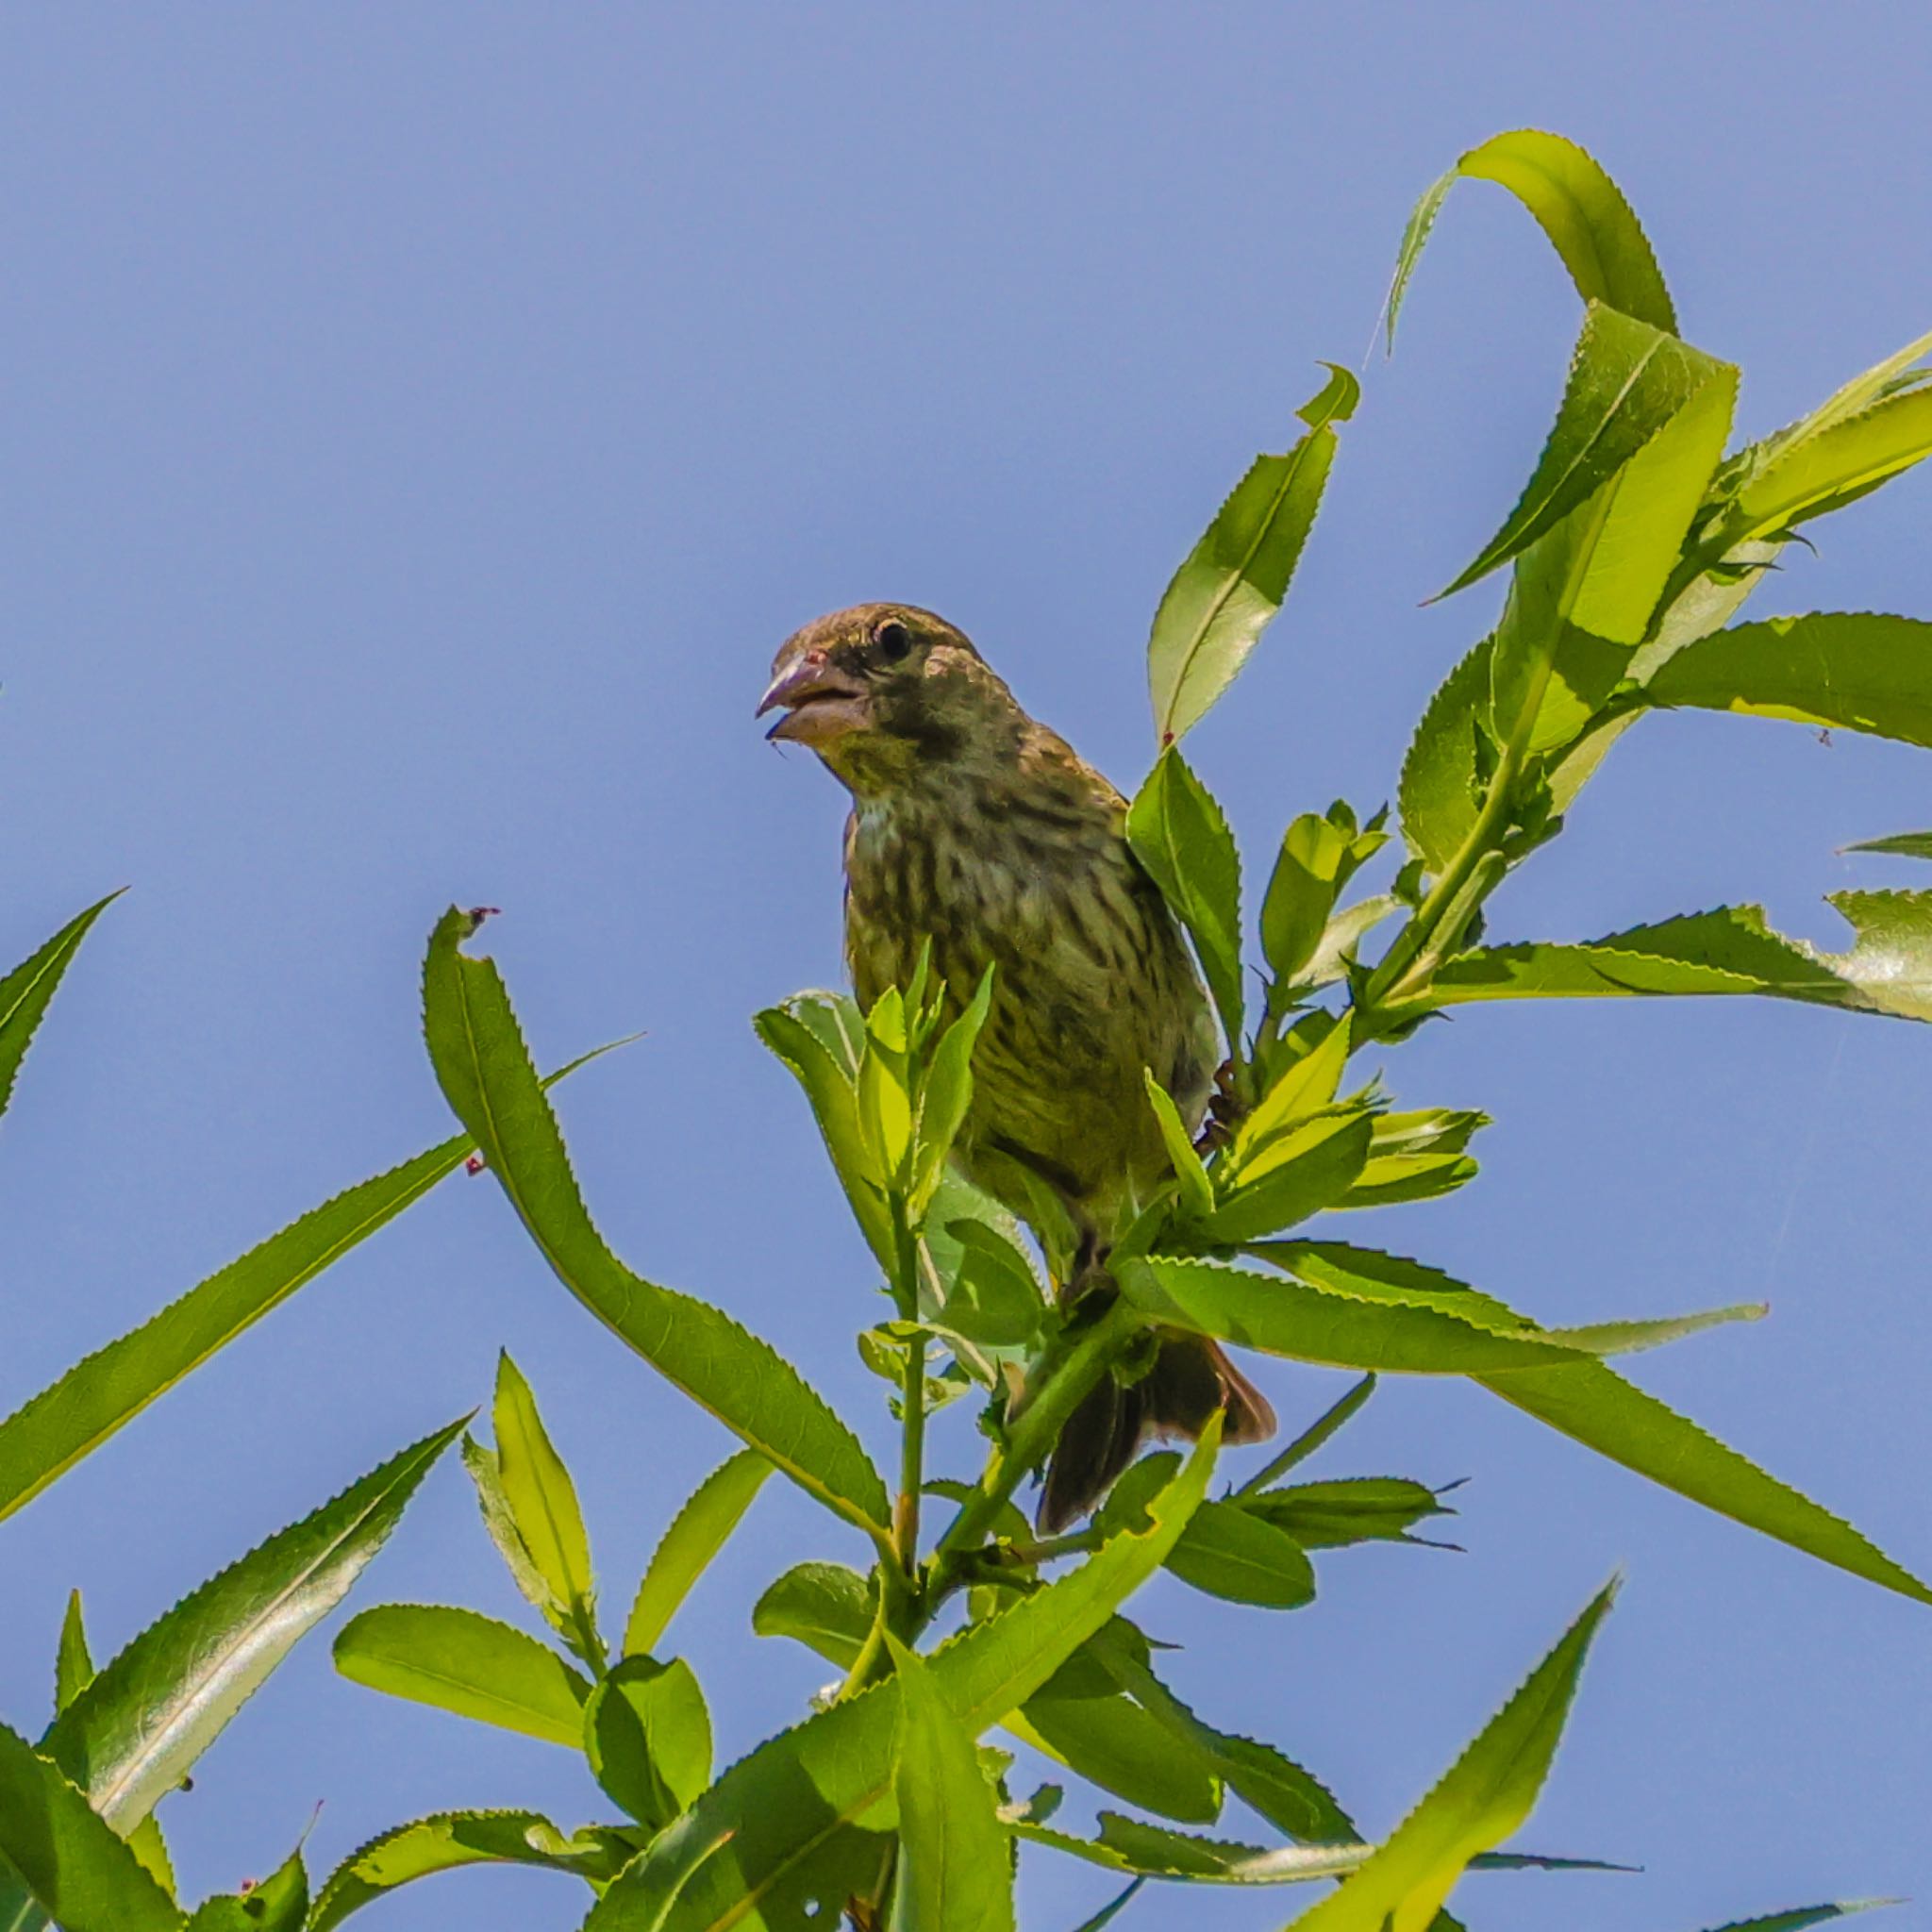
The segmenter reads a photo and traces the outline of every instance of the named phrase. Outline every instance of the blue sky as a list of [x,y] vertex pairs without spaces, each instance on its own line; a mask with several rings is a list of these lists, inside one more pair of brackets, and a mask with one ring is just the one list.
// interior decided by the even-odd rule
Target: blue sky
[[[1028,703],[1129,788],[1151,755],[1141,650],[1164,579],[1256,448],[1283,446],[1322,359],[1361,360],[1411,200],[1464,147],[1525,123],[1580,138],[1617,174],[1651,230],[1690,339],[1744,365],[1743,427],[1768,429],[1932,323],[1924,214],[1932,24],[1898,7],[577,7],[15,8],[0,24],[0,330],[5,377],[0,855],[9,960],[105,890],[129,885],[75,965],[0,1131],[5,1407],[318,1199],[447,1131],[416,1033],[415,976],[427,926],[451,899],[506,908],[489,933],[542,1059],[640,1026],[646,1040],[573,1083],[562,1108],[591,1201],[635,1266],[729,1307],[887,1440],[886,1412],[849,1340],[875,1305],[801,1103],[746,1024],[758,1005],[838,974],[838,792],[807,755],[766,747],[749,716],[775,641],[821,609],[875,595],[932,604],[967,627]],[[1159,1584],[1143,1604],[1191,1698],[1316,1766],[1372,1829],[1398,1816],[1615,1564],[1629,1574],[1528,1842],[1643,1864],[1639,1878],[1488,1877],[1461,1896],[1484,1932],[1693,1927],[1816,1897],[1932,1890],[1929,1614],[1656,1492],[1465,1387],[1388,1386],[1319,1469],[1460,1478],[1459,1556],[1375,1548],[1324,1558],[1318,1605],[1281,1619]],[[1475,1187],[1345,1230],[1429,1258],[1553,1321],[1769,1297],[1774,1318],[1646,1359],[1638,1377],[1926,1571],[1932,1033],[1798,1008],[1740,1004],[1481,1010],[1428,1030],[1389,1064],[1404,1099],[1491,1110]],[[38,1724],[64,1593],[84,1587],[99,1650],[112,1649],[214,1568],[486,1392],[499,1344],[522,1361],[580,1479],[614,1622],[663,1521],[728,1441],[598,1330],[544,1274],[489,1182],[456,1180],[296,1299],[0,1531],[0,1714]],[[1494,585],[1421,609],[1491,532],[1526,473],[1561,381],[1575,298],[1516,205],[1480,185],[1452,199],[1389,362],[1376,359],[1292,601],[1237,691],[1191,743],[1252,856],[1299,809],[1386,798],[1412,717],[1495,606]],[[1834,940],[1824,891],[1912,880],[1901,862],[1834,856],[1846,841],[1932,823],[1931,767],[1903,748],[1701,715],[1651,721],[1620,746],[1563,837],[1496,904],[1498,933],[1577,937],[1724,901],[1762,900],[1788,929]],[[577,1760],[340,1682],[320,1638],[300,1651],[163,1809],[190,1894],[269,1870],[311,1820],[318,1866],[394,1821],[450,1805],[530,1805],[574,1822],[604,1808]],[[795,1716],[825,1668],[747,1629],[750,1596],[791,1560],[858,1554],[775,1484],[678,1625],[732,1754]],[[1932,611],[1925,476],[1826,524],[1757,606]],[[513,1607],[455,1462],[438,1472],[358,1595]],[[444,1877],[371,1913],[371,1928],[574,1925],[582,1894],[545,1874]],[[1101,1875],[1027,1856],[1021,1896],[1028,1932],[1073,1925],[1107,1890]],[[1277,1925],[1300,1897],[1191,1894],[1191,1924]],[[1278,1364],[1265,1381],[1286,1417],[1311,1415],[1340,1379]]]

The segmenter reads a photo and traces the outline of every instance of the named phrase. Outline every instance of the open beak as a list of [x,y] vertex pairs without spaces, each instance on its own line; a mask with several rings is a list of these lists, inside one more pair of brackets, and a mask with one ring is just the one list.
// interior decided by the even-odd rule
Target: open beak
[[805,651],[795,660],[780,666],[754,713],[758,717],[774,708],[783,708],[787,712],[766,734],[768,739],[819,745],[866,724],[866,692],[858,681],[832,665],[822,651]]

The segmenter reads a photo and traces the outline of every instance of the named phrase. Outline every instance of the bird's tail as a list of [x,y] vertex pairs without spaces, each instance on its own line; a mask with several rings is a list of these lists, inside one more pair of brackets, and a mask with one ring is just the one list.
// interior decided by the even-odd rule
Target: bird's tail
[[1274,1435],[1277,1424],[1271,1406],[1215,1341],[1202,1336],[1163,1330],[1154,1366],[1138,1380],[1124,1385],[1108,1374],[1082,1401],[1066,1423],[1050,1460],[1037,1522],[1042,1535],[1056,1535],[1093,1509],[1147,1441],[1158,1438],[1196,1439],[1217,1409],[1225,1409],[1224,1443],[1257,1443]]

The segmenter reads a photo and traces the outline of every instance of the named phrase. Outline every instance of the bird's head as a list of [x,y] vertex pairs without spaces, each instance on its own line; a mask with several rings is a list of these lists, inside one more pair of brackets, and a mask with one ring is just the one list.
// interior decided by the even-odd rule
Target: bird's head
[[807,744],[857,793],[880,794],[965,758],[997,758],[1016,741],[1026,721],[1008,692],[962,632],[930,611],[908,605],[874,602],[824,616],[792,635],[780,648],[757,715],[784,708],[767,737]]

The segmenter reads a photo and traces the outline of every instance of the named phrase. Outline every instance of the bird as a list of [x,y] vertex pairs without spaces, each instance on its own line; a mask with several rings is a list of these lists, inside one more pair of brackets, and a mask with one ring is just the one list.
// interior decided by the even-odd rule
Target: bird
[[[783,711],[767,737],[809,747],[851,795],[843,845],[845,963],[861,1008],[911,978],[928,944],[933,980],[958,1012],[994,968],[990,1007],[974,1049],[973,1100],[951,1158],[967,1179],[1024,1220],[1043,1185],[1065,1209],[1079,1241],[1058,1295],[1070,1310],[1117,1295],[1105,1260],[1120,1224],[1173,1170],[1144,1084],[1148,1071],[1167,1089],[1191,1133],[1207,1113],[1221,1056],[1213,1010],[1175,919],[1126,840],[1127,801],[1058,734],[1029,715],[963,632],[927,608],[869,602],[825,615],[797,630],[779,648],[757,714]],[[1226,1443],[1263,1441],[1276,1427],[1272,1407],[1211,1338],[1161,1328],[1153,1360],[1107,1374],[1072,1413],[1050,1456],[1036,1523],[1054,1536],[1090,1513],[1150,1439],[1194,1439],[1220,1409]]]

